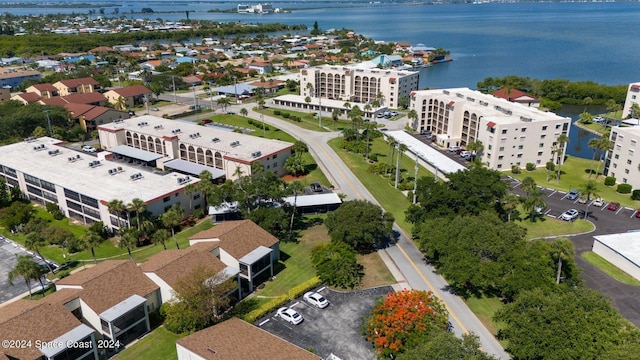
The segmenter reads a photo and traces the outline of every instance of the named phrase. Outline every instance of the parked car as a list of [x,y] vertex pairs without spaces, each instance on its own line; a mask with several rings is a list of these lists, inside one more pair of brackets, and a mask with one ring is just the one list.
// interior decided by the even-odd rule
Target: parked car
[[212,120],[210,119],[202,119],[201,121],[203,125],[207,124],[212,123]]
[[640,218],[640,209],[636,210],[635,216],[636,218]]
[[315,182],[311,184],[310,187],[314,192],[322,192],[323,190],[322,186],[319,183]]
[[620,207],[620,203],[618,202],[611,202],[607,207],[608,210],[615,211],[619,209]]
[[396,111],[392,111],[390,112],[391,116],[397,116],[399,113]]
[[83,153],[84,152],[91,153],[95,153],[96,151],[97,150],[93,147],[88,145],[84,145],[82,148]]
[[277,310],[277,316],[281,317],[284,320],[294,325],[296,325],[302,322],[303,318],[299,313],[292,309],[287,307],[283,307]]
[[132,110],[128,110],[128,115],[133,116],[135,116],[135,112]]
[[325,308],[329,305],[329,301],[324,298],[323,296],[318,293],[314,292],[308,292],[304,294],[303,299],[307,302],[321,309]]
[[546,207],[547,206],[542,205],[538,205],[534,207],[534,211],[538,214],[542,214]]
[[567,194],[566,198],[569,200],[576,200],[578,198],[579,194],[578,190],[577,189],[573,189]]
[[383,118],[385,116],[384,113],[377,113],[376,117],[379,118]]
[[602,198],[597,198],[592,201],[591,206],[600,207],[604,206],[605,202]]
[[600,124],[607,122],[605,121],[607,120],[603,117],[599,116],[593,118],[593,122]]
[[576,209],[569,209],[559,216],[560,221],[561,220],[568,221],[572,221],[578,217],[579,213]]
[[159,111],[159,108],[157,107],[150,107],[150,110],[153,111]]
[[469,157],[471,156],[471,152],[464,150],[460,152],[459,155],[464,158]]
[[460,149],[462,148],[459,146],[451,146],[447,149],[451,152],[456,152]]

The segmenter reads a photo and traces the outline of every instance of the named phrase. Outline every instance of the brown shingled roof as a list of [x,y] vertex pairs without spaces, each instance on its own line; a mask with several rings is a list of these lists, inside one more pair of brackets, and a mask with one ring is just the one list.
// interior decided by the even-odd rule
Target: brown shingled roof
[[217,257],[204,249],[199,247],[188,247],[190,248],[179,250],[166,250],[155,255],[139,266],[145,272],[152,272],[156,274],[166,282],[169,286],[173,287],[186,275],[200,268],[210,270],[215,273],[217,273],[227,268]]
[[99,85],[98,81],[90,77],[86,77],[82,78],[74,79],[61,80],[58,82],[70,88],[74,88],[81,85]]
[[28,92],[24,93],[16,94],[15,96],[20,98],[27,102],[28,103],[30,103],[38,101],[41,99],[41,96],[36,93],[32,92]]
[[0,324],[0,339],[6,340],[11,339],[17,339],[31,341],[32,347],[7,349],[7,348],[2,349],[5,354],[18,359],[36,359],[43,355],[35,345],[36,340],[45,341],[51,341],[70,331],[82,323],[62,305],[51,304],[38,301],[32,301],[24,300],[32,305],[25,307],[23,302],[17,302],[10,304],[7,308],[3,308],[1,312],[12,311],[10,308],[15,307],[20,310],[11,319]]
[[71,275],[57,282],[58,286],[68,285],[73,286],[82,286],[82,291],[78,296],[98,314],[99,314],[135,294],[145,297],[152,292],[160,288],[143,274],[142,270],[132,262],[127,260],[109,260],[98,264],[93,267]]
[[319,360],[320,357],[244,321],[237,318],[232,318],[223,322],[185,337],[176,341],[177,344],[208,360],[257,360],[268,359],[291,360]]
[[113,91],[123,97],[129,97],[147,94],[151,94],[151,91],[144,86],[142,85],[133,85],[125,87],[121,88],[115,89],[110,90]]
[[237,259],[241,258],[262,245],[269,248],[280,241],[268,232],[250,220],[240,220],[238,221],[227,221],[210,229],[198,233],[189,238],[191,240],[219,240],[219,247]]
[[41,84],[36,84],[32,85],[32,87],[40,91],[42,91],[55,92],[59,90],[52,85],[53,84],[48,83],[45,83]]

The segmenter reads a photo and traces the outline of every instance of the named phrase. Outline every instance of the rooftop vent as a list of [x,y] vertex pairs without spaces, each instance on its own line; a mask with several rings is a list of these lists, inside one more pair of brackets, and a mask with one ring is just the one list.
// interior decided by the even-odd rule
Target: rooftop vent
[[262,155],[261,151],[258,151],[251,153],[251,155],[253,158],[257,158],[261,156]]
[[99,166],[101,166],[102,165],[100,161],[99,160],[95,160],[90,162],[89,163],[89,167],[92,168]]
[[148,126],[148,122],[140,122],[139,121],[138,126],[142,127],[144,126]]
[[61,153],[59,149],[55,149],[57,150],[52,150],[48,151],[48,154],[52,156],[55,156],[60,154]]
[[176,134],[181,133],[181,129],[174,129],[173,131],[172,129],[172,134]]
[[39,144],[41,145],[35,146],[34,145],[33,150],[36,151],[40,151],[46,149],[46,146],[43,144]]
[[130,176],[130,180],[135,181],[143,178],[143,175],[140,173],[135,173]]
[[191,182],[193,180],[188,176],[183,177],[185,178],[179,177],[178,176],[177,181],[178,185],[180,185]]
[[26,142],[31,142],[37,140],[35,137],[28,137],[23,140]]
[[158,130],[163,129],[163,125],[158,125],[154,126],[154,129]]
[[215,143],[220,142],[220,139],[216,137],[217,138],[213,138],[212,141],[213,142]]
[[240,145],[240,142],[239,141],[235,141],[231,143],[230,144],[231,147],[236,147]]

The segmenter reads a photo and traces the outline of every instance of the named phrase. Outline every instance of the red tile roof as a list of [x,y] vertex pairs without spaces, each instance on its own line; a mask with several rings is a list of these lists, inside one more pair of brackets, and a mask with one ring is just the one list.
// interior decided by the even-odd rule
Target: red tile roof
[[59,90],[51,84],[49,83],[45,83],[43,84],[36,84],[32,85],[32,87],[40,91],[56,92]]
[[511,101],[522,97],[526,97],[535,100],[533,101],[537,101],[537,99],[525,92],[517,89],[510,89],[505,87],[495,91],[493,95],[496,97],[504,99]]
[[451,107],[456,103],[454,101],[450,101],[448,104],[449,107]]
[[496,123],[491,121],[490,120],[487,124],[487,128],[488,127],[492,128],[495,127]]
[[90,77],[86,77],[84,78],[62,80],[58,81],[60,83],[66,86],[66,87],[73,88],[83,85],[99,85],[98,81]]
[[116,93],[125,98],[130,97],[148,94],[151,94],[151,91],[144,86],[142,85],[134,85],[125,87],[121,88],[115,89],[110,90]]
[[41,100],[41,96],[36,93],[31,92],[27,92],[27,93],[16,94],[15,96],[20,98],[28,103],[36,102],[37,101]]

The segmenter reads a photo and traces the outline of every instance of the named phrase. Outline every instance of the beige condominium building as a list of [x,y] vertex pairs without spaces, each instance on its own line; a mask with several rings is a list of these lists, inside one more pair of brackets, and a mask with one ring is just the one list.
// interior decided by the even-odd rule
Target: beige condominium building
[[280,175],[285,175],[284,163],[291,153],[293,144],[283,141],[266,139],[218,128],[202,126],[195,123],[171,120],[149,115],[137,117],[98,126],[100,143],[103,148],[121,157],[129,158],[135,161],[146,161],[150,166],[165,169],[169,168],[196,176],[204,170],[209,171],[215,179],[223,178],[232,179],[251,174],[251,166],[255,163],[263,164],[265,170]]
[[632,185],[633,189],[640,189],[640,148],[638,144],[640,141],[640,127],[612,127],[610,137],[612,144],[611,150],[607,152],[605,163],[604,174],[607,176],[615,177],[617,183],[627,183]]
[[301,70],[300,80],[301,84],[301,95],[303,99],[307,97],[337,100],[356,103],[369,104],[377,100],[382,107],[393,108],[399,108],[399,98],[408,98],[411,92],[418,89],[419,72],[379,69],[362,69],[338,66],[324,65]]
[[[18,187],[28,199],[38,204],[55,203],[66,216],[87,225],[101,221],[107,226],[114,229],[125,225],[129,220],[126,214],[110,212],[108,204],[113,200],[121,200],[125,205],[137,198],[145,202],[147,210],[152,214],[157,216],[163,213],[176,203],[185,209],[185,216],[191,215],[192,210],[202,208],[204,200],[199,193],[185,193],[185,187],[189,184],[197,184],[200,179],[175,172],[156,172],[153,168],[145,167],[140,164],[130,164],[122,160],[99,158],[92,154],[83,153],[64,147],[62,141],[47,137],[37,138],[29,138],[24,141],[0,147],[0,177],[5,178],[8,187]],[[103,152],[97,155],[107,154]]]
[[[512,102],[465,88],[452,88],[452,89],[415,91],[411,95],[410,109],[416,110],[417,119],[411,119],[409,124],[412,129],[419,132],[430,132],[434,134],[434,142],[443,147],[464,146],[473,141],[480,141],[485,148],[478,155],[483,163],[492,169],[503,170],[509,169],[513,166],[525,167],[527,163],[533,163],[537,167],[543,167],[551,161],[557,164],[564,159],[565,147],[556,141],[562,133],[568,136],[571,118],[561,117],[551,112],[541,111],[534,107]],[[554,152],[555,148],[560,148],[560,152]]]
[[631,108],[633,104],[640,104],[640,82],[637,82],[629,84],[626,98],[623,110],[622,117],[624,119],[632,115],[634,118],[639,118],[640,114],[632,114]]

